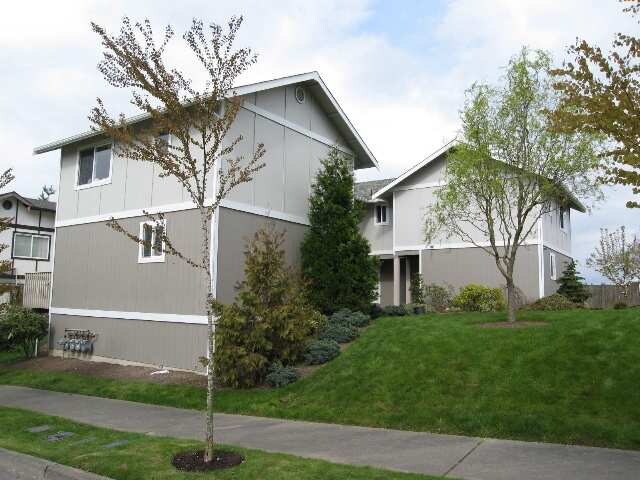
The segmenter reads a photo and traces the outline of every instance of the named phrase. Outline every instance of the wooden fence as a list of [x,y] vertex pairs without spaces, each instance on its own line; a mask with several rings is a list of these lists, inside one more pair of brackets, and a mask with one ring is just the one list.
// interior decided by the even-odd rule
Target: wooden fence
[[636,306],[640,305],[640,283],[634,283],[629,288],[628,294],[625,298],[622,289],[614,285],[608,285],[604,284],[600,285],[586,285],[592,296],[587,301],[587,305],[591,308],[612,308],[615,304],[620,302],[625,303],[629,306]]
[[37,273],[26,273],[23,291],[23,306],[28,308],[49,309],[49,301],[51,281],[51,272],[39,272]]

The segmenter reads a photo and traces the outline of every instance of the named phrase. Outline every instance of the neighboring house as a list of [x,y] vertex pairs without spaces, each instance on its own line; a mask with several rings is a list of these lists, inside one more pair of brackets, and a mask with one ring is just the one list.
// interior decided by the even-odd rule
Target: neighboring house
[[[207,287],[204,275],[179,259],[165,254],[161,247],[144,249],[105,225],[114,216],[128,231],[146,231],[144,211],[165,213],[167,233],[176,247],[188,256],[196,257],[200,249],[199,214],[188,195],[173,177],[160,177],[158,167],[150,163],[131,161],[118,156],[111,140],[94,132],[86,132],[36,148],[35,153],[61,150],[56,228],[57,242],[50,313],[51,332],[50,341],[54,354],[61,354],[59,341],[68,329],[85,329],[96,335],[92,359],[193,370],[200,369],[199,357],[206,356],[206,316],[203,302]],[[236,283],[243,278],[245,244],[255,231],[270,221],[286,231],[284,248],[289,262],[296,263],[299,255],[299,245],[308,226],[308,198],[320,162],[334,146],[351,158],[355,169],[377,166],[375,159],[317,73],[313,72],[239,87],[234,90],[244,101],[229,135],[234,138],[241,133],[243,137],[234,154],[250,155],[258,143],[263,142],[266,150],[265,167],[256,174],[252,182],[240,185],[223,202],[212,219],[212,244],[213,286],[217,300],[227,303],[234,300]]]
[[[396,178],[356,184],[356,195],[367,203],[367,212],[361,224],[361,230],[370,243],[372,253],[381,259],[379,291],[379,300],[382,305],[411,303],[410,280],[415,273],[421,274],[425,283],[449,286],[456,290],[465,285],[472,283],[504,288],[504,279],[498,270],[493,257],[480,248],[459,239],[442,237],[430,244],[426,244],[424,230],[426,207],[434,201],[434,190],[443,185],[447,152],[454,146],[451,142]],[[553,293],[558,289],[557,279],[571,258],[571,208],[584,213],[584,207],[575,199],[571,204],[563,205],[543,216],[517,253],[514,280],[525,300],[530,301]],[[488,241],[481,245],[490,245]]]
[[10,246],[0,253],[0,260],[6,260],[11,262],[11,271],[0,274],[0,283],[24,284],[25,274],[37,272],[51,272],[53,263],[54,233],[56,203],[45,200],[36,199],[25,197],[15,192],[0,194],[0,218],[9,219],[9,228],[0,233],[0,244]]

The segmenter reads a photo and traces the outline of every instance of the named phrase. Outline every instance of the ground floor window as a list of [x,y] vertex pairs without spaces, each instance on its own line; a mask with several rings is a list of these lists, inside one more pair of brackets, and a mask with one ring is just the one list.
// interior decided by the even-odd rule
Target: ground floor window
[[49,260],[49,253],[50,237],[46,235],[42,235],[16,232],[14,235],[13,248],[13,258],[19,258],[45,260]]
[[166,222],[158,223],[151,221],[140,223],[140,239],[144,242],[139,245],[139,257],[138,259],[140,263],[157,262],[164,262],[164,238],[166,226]]

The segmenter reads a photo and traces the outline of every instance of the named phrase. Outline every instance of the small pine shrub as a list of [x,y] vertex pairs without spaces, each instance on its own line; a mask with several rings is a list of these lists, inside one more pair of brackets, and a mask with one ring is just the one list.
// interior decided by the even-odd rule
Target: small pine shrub
[[309,365],[317,365],[326,363],[336,357],[340,354],[340,348],[338,343],[333,340],[314,340],[309,346],[304,356],[305,362]]
[[338,343],[347,343],[353,341],[358,337],[359,333],[357,328],[349,324],[338,324],[329,322],[325,329],[321,333],[319,337],[320,340],[332,340]]
[[615,303],[613,308],[617,310],[624,309],[626,309],[628,305],[626,303],[622,302],[618,302],[616,303]]
[[561,294],[573,302],[579,304],[583,304],[591,295],[584,283],[584,278],[579,275],[576,262],[572,259],[567,265],[561,276],[558,280],[559,286],[557,293]]
[[406,309],[403,305],[388,305],[383,308],[383,315],[386,316],[404,316],[408,314],[407,310]]
[[501,289],[488,287],[474,284],[469,284],[461,289],[457,296],[452,301],[452,305],[464,311],[480,311],[484,312],[504,310],[505,306],[504,297]]
[[292,366],[283,366],[281,363],[277,362],[270,366],[269,371],[265,378],[266,383],[271,387],[280,388],[293,383],[298,380],[299,376],[298,372]]
[[439,312],[443,312],[450,308],[452,299],[451,290],[436,284],[429,284],[424,287],[425,294],[424,297],[424,303],[433,310]]
[[353,312],[347,309],[341,309],[333,314],[329,319],[329,323],[337,324],[342,325],[349,325],[353,326],[357,328],[361,328],[369,324],[370,320],[369,316],[361,312],[357,311]]
[[530,310],[552,311],[556,311],[574,309],[580,306],[561,294],[556,293],[542,298],[528,305],[526,308]]

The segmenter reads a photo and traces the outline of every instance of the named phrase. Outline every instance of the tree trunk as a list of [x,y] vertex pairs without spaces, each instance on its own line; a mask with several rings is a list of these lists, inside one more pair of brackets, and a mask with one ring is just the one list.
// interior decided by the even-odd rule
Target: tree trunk
[[517,301],[516,296],[515,285],[512,279],[508,279],[507,282],[507,313],[508,321],[512,323],[516,321],[516,307]]
[[207,297],[207,314],[208,336],[208,353],[207,376],[207,394],[206,417],[206,441],[205,462],[209,462],[213,461],[215,444],[214,437],[214,421],[213,417],[214,413],[214,371],[213,364],[214,342],[215,331],[212,307],[213,295],[211,289],[211,282],[209,282],[209,291]]

